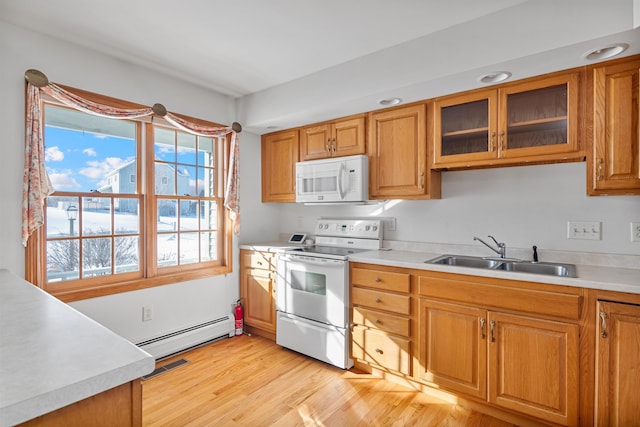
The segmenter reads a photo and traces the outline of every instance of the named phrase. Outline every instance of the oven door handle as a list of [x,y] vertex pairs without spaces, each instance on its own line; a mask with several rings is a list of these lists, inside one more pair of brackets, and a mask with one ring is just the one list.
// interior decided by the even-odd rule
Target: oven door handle
[[[285,261],[290,261],[301,262],[307,264],[317,265],[324,266],[337,266],[341,265],[347,261],[341,260],[329,259],[325,258],[316,258],[307,256],[291,255],[285,255],[281,258]],[[322,259],[322,261],[318,260]]]
[[292,318],[286,314],[280,316],[280,320],[284,322],[288,322],[293,324],[297,326],[300,325],[304,325],[304,327],[322,332],[326,332],[329,329],[333,329],[329,325],[325,326],[320,326],[310,322]]

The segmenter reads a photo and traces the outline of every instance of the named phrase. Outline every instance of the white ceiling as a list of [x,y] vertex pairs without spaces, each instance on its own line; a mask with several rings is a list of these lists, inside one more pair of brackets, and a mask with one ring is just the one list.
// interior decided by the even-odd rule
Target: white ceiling
[[401,96],[406,102],[479,86],[475,73],[495,71],[498,67],[514,72],[514,78],[586,64],[582,54],[588,49],[601,47],[600,43],[627,42],[632,46],[625,54],[639,52],[640,34],[634,26],[634,13],[639,14],[640,0],[316,0],[186,0],[112,0],[104,2],[80,0],[0,0],[0,19],[103,52],[237,98],[237,115],[244,126],[258,133],[380,108],[375,101],[390,96]]

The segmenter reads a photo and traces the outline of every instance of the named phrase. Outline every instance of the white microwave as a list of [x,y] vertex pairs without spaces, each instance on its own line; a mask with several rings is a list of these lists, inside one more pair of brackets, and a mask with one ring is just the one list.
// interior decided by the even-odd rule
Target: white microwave
[[368,199],[368,157],[364,155],[351,156],[301,162],[296,162],[296,202],[307,203],[320,203],[363,202]]

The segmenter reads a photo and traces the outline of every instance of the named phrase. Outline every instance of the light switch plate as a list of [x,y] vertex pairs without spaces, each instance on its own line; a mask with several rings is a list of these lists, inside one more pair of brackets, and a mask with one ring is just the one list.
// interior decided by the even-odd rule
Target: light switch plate
[[601,222],[595,221],[569,221],[568,224],[567,238],[570,239],[598,240],[601,240]]
[[640,242],[640,222],[632,222],[630,223],[631,227],[631,242]]

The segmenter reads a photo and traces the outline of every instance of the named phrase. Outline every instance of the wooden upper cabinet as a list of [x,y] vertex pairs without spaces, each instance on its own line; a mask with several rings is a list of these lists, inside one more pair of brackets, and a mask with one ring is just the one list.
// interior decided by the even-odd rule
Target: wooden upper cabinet
[[299,137],[298,130],[294,129],[263,135],[261,144],[262,170],[262,202],[295,202],[295,164],[299,158]]
[[309,126],[302,128],[300,144],[300,155],[301,161],[355,155],[365,153],[365,144],[366,140],[365,135],[366,128],[365,123],[365,115],[364,114],[335,121]]
[[461,168],[465,167],[507,164],[541,163],[562,160],[582,160],[585,154],[579,143],[579,98],[582,80],[580,71],[551,75],[514,84],[508,84],[495,89],[483,90],[441,98],[435,102],[434,117],[434,168]]
[[640,56],[636,56],[631,59],[616,61],[608,65],[591,67],[589,71],[591,100],[590,111],[593,132],[591,136],[588,163],[588,181],[587,190],[589,195],[616,194],[640,194],[640,134],[639,130],[640,102]]
[[405,198],[440,198],[440,177],[438,173],[430,171],[427,160],[427,137],[426,133],[427,123],[427,105],[423,103],[409,106],[396,108],[369,113],[368,120],[369,125],[368,144],[367,151],[369,155],[370,183],[370,199],[381,199],[398,197]]

